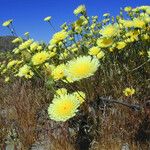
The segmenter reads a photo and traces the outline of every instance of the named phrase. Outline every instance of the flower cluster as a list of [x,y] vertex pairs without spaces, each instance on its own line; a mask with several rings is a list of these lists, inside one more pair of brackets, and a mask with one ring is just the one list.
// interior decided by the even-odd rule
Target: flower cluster
[[[83,101],[91,101],[92,96],[91,91],[95,91],[95,96],[106,94],[106,90],[110,94],[115,95],[113,90],[119,91],[121,88],[121,92],[116,92],[120,97],[124,95],[127,97],[136,95],[135,89],[139,90],[143,85],[146,86],[148,80],[146,75],[148,72],[147,68],[150,60],[150,49],[149,45],[150,39],[150,6],[143,6],[135,8],[125,7],[116,18],[111,16],[109,13],[103,15],[103,20],[100,21],[97,16],[88,17],[85,6],[81,5],[74,10],[74,14],[77,16],[77,20],[69,24],[65,23],[62,25],[60,31],[55,33],[48,44],[35,41],[31,38],[29,32],[24,33],[26,38],[17,37],[11,42],[16,45],[12,52],[5,52],[5,58],[7,59],[1,61],[0,64],[1,75],[5,77],[5,82],[8,82],[18,77],[25,79],[30,79],[30,80],[39,78],[45,82],[46,86],[55,92],[55,94],[51,104],[49,105],[48,112],[50,118],[56,121],[66,121],[76,115],[79,109],[80,105],[84,105]],[[12,20],[8,20],[2,25],[11,28]],[[43,19],[53,27],[51,21],[51,15]],[[98,90],[102,87],[106,86],[107,87],[104,91]],[[129,84],[132,87],[135,82],[134,88],[129,88]],[[62,88],[58,90],[57,89],[58,84]],[[66,87],[70,90],[71,94],[67,91]],[[144,78],[146,82],[142,82]]]

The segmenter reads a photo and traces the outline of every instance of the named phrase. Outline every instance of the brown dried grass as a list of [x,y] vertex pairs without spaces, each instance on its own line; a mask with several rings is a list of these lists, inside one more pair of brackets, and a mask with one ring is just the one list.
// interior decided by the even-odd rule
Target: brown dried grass
[[[21,83],[21,81],[17,81],[13,84],[4,85],[1,81],[1,86],[0,90],[1,94],[0,96],[1,104],[0,125],[1,129],[0,140],[1,144],[4,145],[5,140],[10,130],[15,129],[18,137],[16,137],[22,145],[17,150],[27,150],[31,148],[31,146],[38,142],[39,144],[44,145],[44,150],[75,150],[75,142],[71,136],[68,136],[67,126],[61,125],[56,124],[49,120],[47,113],[47,109],[48,105],[52,98],[52,96],[49,91],[45,88],[41,82],[32,84],[32,82]],[[136,112],[122,106],[113,105],[112,107],[104,108],[103,111],[99,110],[96,115],[100,116],[99,117],[100,123],[96,127],[94,132],[99,133],[95,136],[91,146],[91,150],[118,150],[122,148],[123,144],[127,143],[131,150],[141,149],[148,150],[148,143],[136,143],[134,139],[135,139],[135,135],[138,129],[140,124],[145,116],[144,117],[144,112]],[[17,142],[16,147],[17,148],[18,144]]]

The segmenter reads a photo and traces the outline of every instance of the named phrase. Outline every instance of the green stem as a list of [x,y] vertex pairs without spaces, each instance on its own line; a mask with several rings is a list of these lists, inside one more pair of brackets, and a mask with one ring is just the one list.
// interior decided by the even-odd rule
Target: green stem
[[50,21],[48,21],[48,22],[53,29],[55,31],[56,31],[54,27]]
[[[76,90],[72,85],[70,85],[70,83],[66,78],[65,80],[70,86],[75,92]],[[77,89],[77,92],[85,101],[85,99],[78,91]]]

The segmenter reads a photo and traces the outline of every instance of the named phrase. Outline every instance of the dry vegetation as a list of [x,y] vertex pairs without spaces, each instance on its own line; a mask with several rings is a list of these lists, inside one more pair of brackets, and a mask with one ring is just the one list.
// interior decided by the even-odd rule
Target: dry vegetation
[[[62,30],[54,34],[49,44],[41,43],[33,40],[27,32],[26,35],[26,40],[20,37],[16,38],[12,41],[15,45],[17,42],[16,48],[9,52],[0,52],[0,70],[1,74],[0,81],[0,145],[2,150],[6,150],[6,147],[12,145],[11,150],[102,150],[150,150],[150,101],[149,96],[150,50],[150,6],[143,6],[135,8],[127,7],[115,18],[108,14],[103,15],[104,19],[100,22],[97,16],[88,17],[85,6],[81,5],[73,11],[77,18],[77,20],[69,25],[65,24],[61,25]],[[16,35],[15,31],[12,24],[13,20],[8,20],[2,24],[12,30],[13,35]],[[51,21],[51,16],[44,18],[53,28]],[[58,90],[62,90],[62,89],[67,91],[58,95]],[[8,45],[5,42],[4,46]]]
[[[88,138],[90,143],[92,139],[91,150],[108,150],[106,149],[119,150],[125,144],[129,145],[130,149],[139,149],[148,150],[148,142],[145,141],[149,134],[142,139],[138,141],[134,140],[136,139],[139,133],[138,132],[140,124],[143,122],[147,115],[143,108],[142,111],[137,111],[127,108],[124,106],[113,105],[109,106],[101,107],[97,113],[92,115],[99,115],[100,117],[99,123],[96,127],[92,127],[92,131],[89,131],[90,135],[83,133],[83,128],[91,129],[87,127],[91,125],[91,121],[85,116],[81,119],[85,121],[81,122],[82,128],[78,132],[73,131],[74,127],[73,128],[74,122],[79,118],[76,118],[68,124],[57,124],[49,120],[47,113],[47,109],[49,102],[51,98],[50,92],[45,88],[41,82],[35,83],[30,82],[26,83],[20,81],[16,81],[12,86],[12,84],[6,85],[1,82],[1,86],[0,90],[1,94],[0,101],[1,99],[1,112],[0,116],[1,122],[1,132],[0,136],[1,146],[3,150],[6,145],[6,139],[15,144],[17,150],[27,150],[39,144],[44,146],[48,150],[48,149],[57,150],[72,150],[76,148],[82,149],[82,146],[88,145],[84,139]],[[145,131],[149,129],[145,129],[143,125],[143,129],[145,133],[150,131]],[[68,125],[70,130],[68,133]],[[145,135],[143,132],[141,134]],[[94,136],[93,138],[92,133]]]

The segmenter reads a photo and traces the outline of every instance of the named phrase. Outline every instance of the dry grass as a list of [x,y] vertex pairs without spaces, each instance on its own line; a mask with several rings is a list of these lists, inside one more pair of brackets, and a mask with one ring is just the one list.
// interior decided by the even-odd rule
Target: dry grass
[[[58,124],[51,121],[48,117],[47,113],[47,109],[48,105],[52,98],[51,92],[47,90],[43,85],[43,83],[32,83],[34,82],[21,83],[21,81],[17,81],[13,84],[4,85],[1,81],[1,86],[0,90],[1,94],[0,98],[1,102],[1,112],[0,117],[1,125],[1,132],[0,137],[1,147],[5,148],[5,140],[7,136],[8,138],[8,133],[14,129],[17,136],[12,139],[16,144],[16,149],[21,150],[28,150],[32,147],[37,146],[37,144],[43,145],[45,150],[73,150],[77,149],[76,142],[79,137],[79,131],[77,128],[81,126],[72,127],[69,123],[62,124]],[[138,143],[138,145],[135,141],[135,136],[138,130],[140,124],[145,117],[144,110],[140,112],[131,110],[122,106],[113,105],[108,107],[104,107],[95,112],[92,117],[99,119],[99,123],[94,124],[93,119],[91,124],[90,118],[87,122],[87,125],[92,127],[89,133],[94,137],[93,141],[91,145],[91,150],[119,150],[124,144],[128,144],[131,150],[135,150],[140,149],[148,150],[148,143],[146,146],[146,142]],[[68,125],[70,129],[77,129],[74,133],[68,131]],[[78,122],[79,118],[77,117],[73,119]],[[70,120],[71,124],[73,124],[73,120]],[[99,116],[98,118],[93,116]],[[127,100],[128,102],[131,100]]]
[[21,83],[21,81],[18,81],[13,84],[1,86],[1,105],[0,124],[1,130],[0,139],[1,147],[5,149],[5,139],[8,138],[8,135],[11,131],[11,135],[13,128],[15,131],[17,136],[11,139],[15,144],[16,149],[28,150],[32,147],[37,146],[38,144],[42,145],[44,149],[67,150],[73,150],[73,147],[68,141],[67,133],[65,133],[66,128],[62,127],[61,126],[55,129],[55,124],[48,119],[47,112],[47,108],[51,98],[51,94],[43,87],[42,83],[34,83],[34,84],[30,82],[26,83]]

